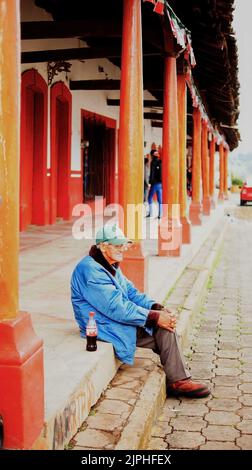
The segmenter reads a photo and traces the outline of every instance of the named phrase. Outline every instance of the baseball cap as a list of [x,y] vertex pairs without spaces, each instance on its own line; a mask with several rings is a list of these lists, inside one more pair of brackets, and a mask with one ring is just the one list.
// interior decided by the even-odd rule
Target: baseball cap
[[132,243],[132,241],[127,238],[124,234],[122,230],[115,224],[116,225],[106,225],[99,229],[96,234],[96,242],[97,246],[100,243],[107,242],[114,245],[120,245]]

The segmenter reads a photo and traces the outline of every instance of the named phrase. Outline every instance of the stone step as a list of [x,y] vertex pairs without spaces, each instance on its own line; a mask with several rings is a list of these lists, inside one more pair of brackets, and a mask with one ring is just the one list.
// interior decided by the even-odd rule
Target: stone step
[[149,439],[153,421],[155,420],[166,398],[165,375],[159,364],[159,357],[150,350],[137,348],[136,357],[134,366],[121,365],[115,377],[97,404],[93,407],[89,416],[82,426],[77,434],[70,442],[68,448],[76,450],[91,450],[112,449],[116,450],[131,449],[140,449],[144,448]]
[[33,324],[38,335],[43,337],[44,343],[45,389],[45,421],[43,429],[39,437],[35,443],[32,449],[52,450],[50,449],[60,450],[65,448],[71,438],[77,431],[90,412],[91,407],[95,404],[114,376],[121,363],[115,359],[113,348],[110,343],[98,342],[97,352],[93,353],[86,351],[86,340],[80,337],[78,329],[73,321],[61,319],[42,314],[33,314]]

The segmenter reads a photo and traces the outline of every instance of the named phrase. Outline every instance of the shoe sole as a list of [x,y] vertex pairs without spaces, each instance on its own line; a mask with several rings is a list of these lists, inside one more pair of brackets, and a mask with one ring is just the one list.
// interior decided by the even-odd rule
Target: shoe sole
[[212,393],[211,392],[210,390],[202,389],[201,390],[189,392],[175,391],[167,391],[167,396],[174,396],[179,397],[177,396],[182,396],[190,398],[203,398],[208,396]]

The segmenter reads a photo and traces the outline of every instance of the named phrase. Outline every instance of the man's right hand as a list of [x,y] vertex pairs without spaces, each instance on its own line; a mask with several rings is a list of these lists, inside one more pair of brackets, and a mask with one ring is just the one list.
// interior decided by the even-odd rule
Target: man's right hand
[[163,310],[158,312],[160,313],[159,317],[158,322],[157,321],[158,326],[169,331],[174,332],[176,327],[176,317],[170,312],[165,311],[167,310]]

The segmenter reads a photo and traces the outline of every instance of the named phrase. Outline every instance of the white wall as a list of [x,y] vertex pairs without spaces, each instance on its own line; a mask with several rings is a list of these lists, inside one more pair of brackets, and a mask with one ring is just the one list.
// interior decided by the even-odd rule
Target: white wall
[[[111,118],[117,120],[117,129],[119,126],[119,107],[106,106],[107,98],[120,98],[120,91],[108,91],[104,90],[90,91],[79,91],[72,91],[72,155],[71,170],[81,170],[81,153],[80,149],[81,133],[81,109],[91,111]],[[69,61],[72,65],[71,72],[66,75],[64,71],[54,77],[52,84],[60,80],[69,86],[69,80],[106,79],[104,78],[116,79],[120,79],[120,69],[106,59],[94,59],[83,61]],[[22,40],[21,47],[22,51],[30,51],[80,47],[87,47],[86,43],[76,38],[68,39]],[[51,15],[47,13],[42,9],[35,6],[32,0],[21,0],[21,21],[48,21],[52,19]],[[152,142],[156,142],[157,145],[162,144],[162,128],[151,128],[151,122],[144,120],[145,133],[144,138],[147,144],[144,150],[144,154],[149,154]],[[48,84],[47,63],[34,63],[32,64],[22,64],[21,68],[22,72],[35,67]],[[48,89],[48,158],[47,165],[50,169],[50,91]],[[154,97],[148,92],[144,92],[145,99],[151,99]],[[103,68],[103,72],[99,72],[99,67]]]
[[[118,91],[105,91],[107,90],[85,91],[79,90],[77,91],[72,91],[73,110],[72,157],[72,169],[76,170],[80,170],[81,166],[80,157],[81,109],[83,109],[109,117],[117,121],[117,129],[119,124],[119,107],[115,107],[107,106],[107,98],[119,98],[120,92]],[[71,80],[103,79],[107,77],[115,79],[120,79],[120,69],[112,64],[106,59],[96,59],[86,61],[83,63],[79,61],[73,61],[71,73]],[[104,68],[104,72],[99,72],[98,69],[100,67]]]

